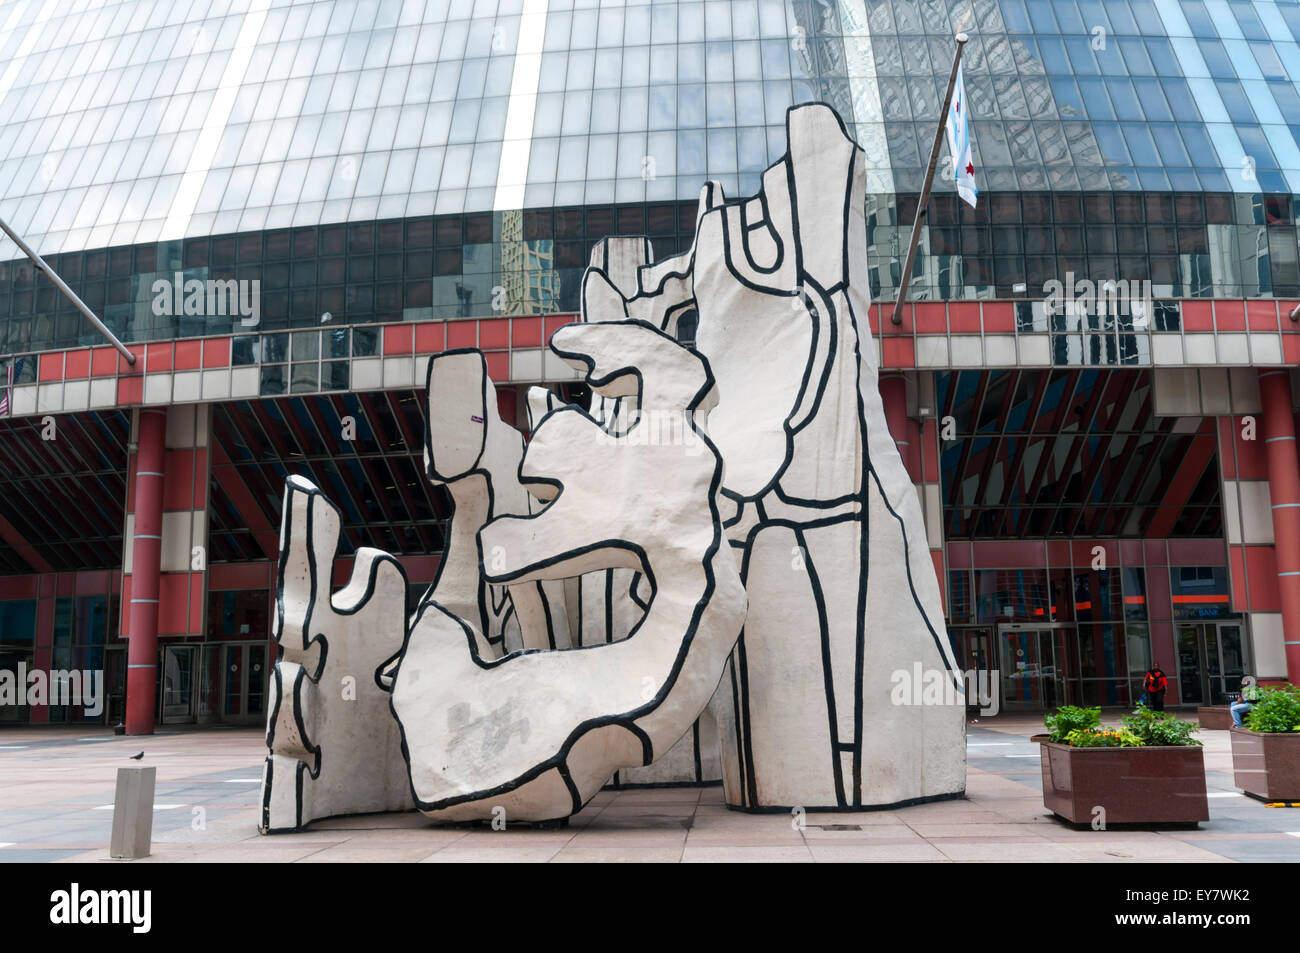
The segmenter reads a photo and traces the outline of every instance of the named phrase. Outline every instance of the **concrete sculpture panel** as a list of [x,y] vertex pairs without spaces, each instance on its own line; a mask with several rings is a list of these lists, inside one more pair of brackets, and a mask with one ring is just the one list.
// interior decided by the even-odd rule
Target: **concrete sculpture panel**
[[[745,600],[738,573],[723,534],[717,499],[723,465],[698,427],[717,397],[707,363],[649,325],[575,325],[557,332],[551,347],[576,366],[585,366],[591,388],[606,397],[638,396],[641,404],[676,414],[702,438],[706,451],[690,457],[678,447],[649,445],[636,438],[636,427],[612,436],[577,406],[560,407],[543,418],[527,448],[519,475],[530,492],[549,505],[535,515],[498,517],[479,532],[479,545],[485,579],[502,586],[564,578],[613,567],[639,571],[651,582],[646,614],[628,639],[566,651],[525,650],[493,661],[480,656],[464,623],[433,601],[420,608],[393,677],[393,711],[401,726],[416,804],[432,817],[449,820],[485,817],[499,806],[513,819],[542,820],[567,816],[589,800],[618,768],[649,763],[678,740],[708,703],[743,622]],[[610,485],[622,490],[611,501]]]
[[[673,783],[722,776],[728,804],[743,810],[870,808],[956,795],[965,788],[964,708],[917,495],[887,428],[877,384],[876,346],[867,323],[865,159],[832,109],[810,104],[788,112],[789,152],[764,173],[759,195],[729,202],[712,182],[702,192],[694,243],[687,252],[656,262],[645,238],[613,238],[598,244],[582,285],[583,322],[557,331],[549,346],[584,375],[594,395],[588,411],[539,389],[529,394],[530,440],[501,420],[482,354],[448,351],[430,361],[425,462],[429,479],[446,485],[455,506],[437,579],[409,619],[404,608],[405,578],[393,557],[363,549],[347,587],[332,595],[328,584],[338,529],[337,513],[312,485],[292,477],[286,490],[277,629],[284,657],[276,669],[264,789],[264,831],[299,829],[316,816],[414,806],[436,820],[548,821],[569,816],[615,775],[621,783]],[[891,676],[919,665],[954,686],[937,704],[893,705]],[[347,709],[331,686],[343,671],[365,686],[361,704]],[[697,325],[693,350],[674,340],[679,321],[693,311]]]
[[[958,794],[964,790],[965,754],[961,682],[944,627],[938,584],[928,552],[919,500],[888,430],[878,387],[875,344],[869,331],[865,207],[865,157],[829,106],[796,106],[787,113],[788,153],[763,174],[760,194],[729,202],[714,182],[702,189],[694,246],[679,255],[650,264],[648,243],[623,240],[584,276],[584,312],[645,320],[672,332],[682,314],[697,313],[696,348],[711,359],[722,397],[708,429],[726,460],[727,527],[750,596],[746,628],[714,706],[721,732],[727,803],[750,809],[871,807]],[[919,664],[950,682],[957,704],[898,706],[890,702],[890,674]]]
[[315,819],[339,815],[405,810],[413,807],[400,746],[400,733],[389,712],[389,697],[376,680],[376,672],[400,649],[404,632],[406,577],[394,557],[368,547],[357,551],[351,581],[335,594],[331,582],[341,523],[339,512],[312,483],[295,475],[287,480],[282,517],[276,615],[272,632],[282,652],[270,678],[267,735],[268,754],[263,771],[260,825],[262,832],[295,831]]
[[[718,510],[723,465],[703,429],[718,396],[706,361],[649,324],[622,323],[565,327],[551,342],[558,354],[585,371],[592,390],[610,399],[634,398],[692,432],[692,449],[640,440],[638,419],[613,434],[577,406],[561,405],[544,414],[524,451],[496,416],[481,353],[449,352],[431,361],[428,390],[432,413],[426,461],[429,478],[446,483],[455,504],[444,563],[409,624],[400,608],[405,579],[392,557],[384,557],[391,579],[383,601],[350,584],[346,626],[319,615],[338,532],[337,515],[304,480],[290,481],[285,518],[309,519],[309,504],[334,518],[311,532],[284,536],[282,562],[292,569],[280,594],[281,611],[309,620],[292,631],[324,631],[323,643],[367,643],[374,684],[391,694],[391,712],[367,717],[398,732],[405,785],[394,785],[391,756],[377,796],[403,795],[435,820],[491,819],[499,809],[513,822],[562,819],[580,808],[618,769],[649,764],[689,732],[714,692],[744,621],[745,597]],[[640,574],[645,611],[627,639],[573,648],[548,644],[546,584],[614,568]],[[365,737],[330,736],[329,743],[291,745],[284,733],[269,739],[274,763],[298,761],[296,775],[314,779],[349,770],[373,773]],[[263,830],[292,829],[329,814],[267,769],[264,802],[287,805]],[[298,727],[292,739],[316,737],[312,714],[342,709],[342,701],[300,694],[273,722]],[[494,588],[508,592],[525,645],[504,655],[492,637]],[[520,485],[543,505],[535,512],[515,495]],[[611,495],[609,487],[641,488]]]

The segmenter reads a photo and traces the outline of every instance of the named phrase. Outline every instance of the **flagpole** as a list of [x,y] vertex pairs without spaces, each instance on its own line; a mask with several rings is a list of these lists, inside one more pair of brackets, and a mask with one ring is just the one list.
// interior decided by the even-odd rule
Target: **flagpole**
[[[906,259],[900,278],[900,284],[891,321],[896,326],[902,324],[902,311],[913,268],[923,220],[926,214],[933,179],[936,169],[951,101],[964,45],[970,38],[963,32],[954,36],[957,46],[943,102],[939,114],[939,120],[933,143],[922,191],[919,198]],[[954,164],[959,157],[953,156]]]

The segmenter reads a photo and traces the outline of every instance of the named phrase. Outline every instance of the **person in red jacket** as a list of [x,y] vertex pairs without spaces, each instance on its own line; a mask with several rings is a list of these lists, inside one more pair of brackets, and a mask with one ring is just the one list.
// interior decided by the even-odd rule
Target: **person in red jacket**
[[1167,678],[1157,664],[1146,672],[1144,678],[1144,689],[1146,693],[1147,706],[1155,711],[1164,711],[1164,698],[1168,683]]

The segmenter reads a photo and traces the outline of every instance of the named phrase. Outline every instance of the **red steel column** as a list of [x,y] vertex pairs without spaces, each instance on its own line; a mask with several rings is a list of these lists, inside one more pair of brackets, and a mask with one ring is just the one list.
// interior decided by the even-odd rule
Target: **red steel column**
[[153,734],[155,721],[160,576],[166,419],[166,409],[147,408],[140,411],[137,438],[137,454],[134,493],[134,527],[129,615],[128,660],[125,728],[128,735]]
[[922,482],[920,462],[921,452],[918,423],[907,416],[906,380],[901,372],[885,372],[879,375],[879,387],[887,424],[909,475],[915,484]]
[[[883,371],[879,377],[879,388],[887,424],[908,474],[916,489],[921,505],[931,560],[937,577],[944,611],[948,611],[947,571],[940,513],[934,511],[941,497],[938,491],[939,469],[937,422],[931,417],[918,420],[908,416],[907,393],[907,378],[900,371]],[[933,525],[939,526],[938,540],[932,540],[930,530]]]
[[1274,533],[1278,588],[1281,605],[1288,681],[1300,685],[1300,459],[1298,455],[1289,371],[1275,369],[1260,371],[1260,389],[1263,409],[1261,431],[1265,444]]

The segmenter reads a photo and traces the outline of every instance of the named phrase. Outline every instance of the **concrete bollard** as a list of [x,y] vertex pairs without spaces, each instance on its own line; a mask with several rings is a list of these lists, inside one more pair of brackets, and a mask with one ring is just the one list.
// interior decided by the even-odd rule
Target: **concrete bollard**
[[155,793],[156,770],[154,766],[133,765],[119,768],[117,774],[110,852],[112,859],[134,859],[148,856],[150,852]]

